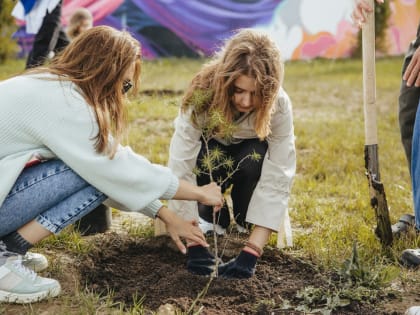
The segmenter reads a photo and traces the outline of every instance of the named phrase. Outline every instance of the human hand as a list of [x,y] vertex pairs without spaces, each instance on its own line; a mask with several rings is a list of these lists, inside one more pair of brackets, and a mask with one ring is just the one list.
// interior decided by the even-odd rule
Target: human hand
[[214,256],[210,253],[208,249],[202,246],[198,245],[193,245],[195,246],[190,246],[189,245],[187,255],[188,253],[187,268],[188,271],[194,274],[207,276],[211,274],[215,269],[216,264],[216,260]]
[[416,49],[416,50],[412,57],[412,58],[403,75],[403,80],[405,80],[408,87],[410,87],[414,84],[415,87],[420,87],[420,75],[419,77],[420,69],[420,47]]
[[[351,17],[354,23],[358,25],[360,29],[366,21],[366,17],[369,13],[373,12],[373,8],[369,5],[368,1],[364,0],[356,0],[356,4],[351,15]],[[384,3],[384,0],[376,0],[377,3]]]
[[181,237],[198,244],[204,247],[208,247],[209,245],[206,241],[204,236],[196,220],[187,221],[183,219],[172,211],[165,207],[162,207],[158,212],[158,217],[165,223],[167,231],[170,236],[179,249],[182,253],[186,254],[186,248],[184,244],[181,240]]
[[224,203],[224,198],[221,192],[221,187],[216,184],[217,183],[212,182],[212,183],[205,185],[199,187],[202,192],[202,198],[200,198],[199,202],[205,205],[212,206],[214,206],[214,212],[215,212],[219,211],[222,207]]
[[249,278],[253,276],[255,272],[255,265],[258,257],[248,252],[243,250],[237,257],[224,264],[218,265],[218,275],[223,278],[232,279],[242,279]]

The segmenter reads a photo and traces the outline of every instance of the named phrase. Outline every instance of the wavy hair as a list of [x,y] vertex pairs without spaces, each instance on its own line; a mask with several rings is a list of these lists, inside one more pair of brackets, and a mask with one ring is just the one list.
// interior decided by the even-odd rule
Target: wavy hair
[[[194,94],[198,91],[209,91],[212,96],[205,105],[201,104],[193,109],[197,116],[212,109],[218,110],[224,115],[226,123],[231,124],[234,118],[234,107],[232,101],[234,90],[234,82],[239,76],[244,75],[254,78],[256,82],[256,89],[261,101],[255,107],[256,117],[254,128],[257,135],[260,139],[264,139],[271,133],[270,122],[276,98],[282,83],[284,69],[279,50],[276,45],[266,34],[250,29],[241,29],[229,39],[225,43],[209,62],[205,64],[192,80],[182,100],[182,110],[186,111],[193,104]],[[216,133],[223,129],[222,126],[215,129]],[[198,125],[197,121],[193,117],[193,124]]]
[[118,145],[123,137],[126,125],[126,109],[124,105],[126,99],[123,94],[122,87],[125,79],[124,75],[135,62],[135,69],[133,79],[134,92],[138,91],[141,67],[141,50],[140,43],[132,37],[129,33],[106,26],[97,26],[85,31],[78,36],[46,67],[34,68],[31,72],[41,73],[46,71],[58,75],[60,80],[72,81],[80,88],[88,104],[93,108],[99,128],[98,134],[94,137],[95,141],[95,148],[97,152],[107,154],[113,159]]

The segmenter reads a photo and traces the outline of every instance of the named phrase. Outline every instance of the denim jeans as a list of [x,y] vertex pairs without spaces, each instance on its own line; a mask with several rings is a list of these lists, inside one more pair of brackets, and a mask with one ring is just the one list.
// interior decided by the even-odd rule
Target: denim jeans
[[413,138],[412,142],[411,169],[412,184],[414,204],[415,214],[416,228],[420,231],[420,160],[419,162],[420,156],[420,105],[417,109],[416,117],[414,125]]
[[84,180],[65,164],[59,160],[51,160],[30,167],[23,170],[3,203],[0,207],[0,237],[9,234],[34,219],[45,228],[53,233],[58,233],[64,228],[82,217],[100,205],[107,197]]

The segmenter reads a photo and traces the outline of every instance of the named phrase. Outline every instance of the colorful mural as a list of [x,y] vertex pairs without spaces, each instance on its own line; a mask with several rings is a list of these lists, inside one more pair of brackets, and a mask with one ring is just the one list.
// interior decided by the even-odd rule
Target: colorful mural
[[[62,19],[64,26],[73,11],[80,6],[91,10],[96,25],[104,24],[129,31],[134,34],[143,45],[143,53],[146,58],[152,58],[170,56],[181,56],[194,57],[202,55],[210,55],[235,29],[245,27],[257,28],[270,33],[279,46],[286,60],[310,59],[318,57],[333,58],[345,58],[350,56],[355,44],[358,29],[351,22],[350,16],[355,0],[183,0],[64,0],[63,15]],[[410,41],[414,38],[420,18],[420,5],[414,0],[394,0],[390,2],[392,12],[388,33],[388,55],[399,55],[404,53]],[[16,36],[20,41],[23,53],[30,49],[31,37],[26,35],[23,26]]]

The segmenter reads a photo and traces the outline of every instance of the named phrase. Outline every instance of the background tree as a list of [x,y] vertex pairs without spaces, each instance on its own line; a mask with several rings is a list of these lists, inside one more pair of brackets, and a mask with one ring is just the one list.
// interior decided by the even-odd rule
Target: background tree
[[15,4],[15,1],[5,0],[0,0],[0,64],[2,64],[9,58],[14,57],[18,50],[18,46],[16,41],[12,37],[13,34],[17,29],[14,18],[12,17],[11,12]]
[[[384,3],[379,5],[375,3],[375,8],[374,12],[375,16],[375,45],[376,50],[382,53],[387,53],[388,49],[388,44],[386,34],[389,24],[389,18],[391,14],[390,5],[390,1],[385,1]],[[362,52],[362,30],[360,29],[358,33],[357,40],[357,44],[353,53],[353,57],[361,58]]]

